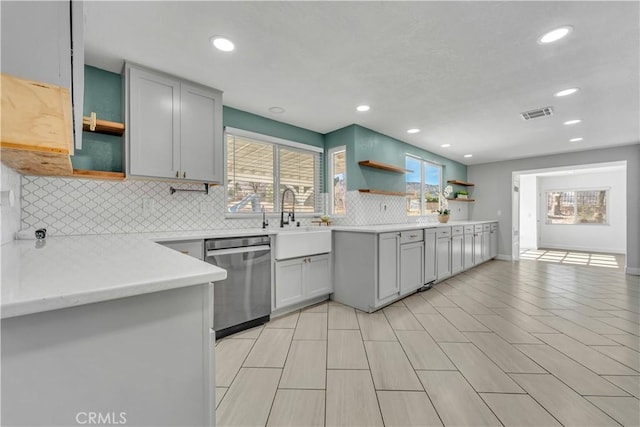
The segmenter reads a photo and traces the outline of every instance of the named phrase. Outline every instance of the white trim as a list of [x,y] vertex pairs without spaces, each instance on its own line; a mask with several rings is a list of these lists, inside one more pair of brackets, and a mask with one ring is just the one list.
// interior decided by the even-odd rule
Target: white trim
[[[346,168],[347,162],[347,155],[346,144],[329,149],[327,152],[326,163],[327,170],[326,171],[326,183],[327,190],[326,194],[328,195],[327,199],[326,210],[328,215],[331,215],[335,218],[347,216],[348,208],[346,198],[348,177]],[[345,188],[345,198],[344,202],[345,208],[343,214],[335,214],[334,209],[334,199],[335,199],[333,179],[335,175],[333,157],[335,154],[344,152],[345,160],[344,182]]]
[[625,267],[625,273],[631,275],[635,275],[640,276],[640,268],[637,268]]
[[306,144],[274,137],[267,135],[230,127],[225,127],[225,132],[236,136],[254,139],[260,142],[268,142],[281,145],[319,153],[324,153],[324,149],[316,146]]

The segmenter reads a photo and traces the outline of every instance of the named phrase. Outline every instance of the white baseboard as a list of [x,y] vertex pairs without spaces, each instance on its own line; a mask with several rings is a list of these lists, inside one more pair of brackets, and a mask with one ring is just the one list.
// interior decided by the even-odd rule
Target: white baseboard
[[640,275],[640,268],[625,267],[625,273],[631,275]]
[[618,248],[601,248],[571,245],[562,244],[562,245],[553,244],[545,243],[541,242],[538,246],[540,248],[544,248],[564,250],[572,250],[586,252],[608,253],[617,254],[625,254],[627,250]]

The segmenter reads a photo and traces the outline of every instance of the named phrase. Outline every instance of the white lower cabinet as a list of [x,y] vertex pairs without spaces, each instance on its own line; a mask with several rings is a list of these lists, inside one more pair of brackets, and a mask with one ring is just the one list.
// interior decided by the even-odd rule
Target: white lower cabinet
[[470,226],[464,226],[464,235],[463,237],[464,243],[463,266],[465,270],[470,268],[474,266],[474,240],[475,242],[474,233],[474,229],[472,225]]
[[401,279],[400,294],[403,295],[413,292],[424,285],[423,276],[424,246],[422,241],[400,245],[400,277]]
[[498,225],[497,223],[493,223],[489,225],[491,226],[490,230],[490,258],[493,258],[492,259],[497,257],[498,249],[498,238],[497,229]]
[[435,281],[437,278],[437,265],[436,244],[437,240],[436,229],[424,229],[424,244],[425,248],[424,253],[424,283],[429,283]]
[[474,260],[473,265],[477,265],[483,262],[482,254],[483,244],[483,238],[482,225],[476,225],[474,232]]
[[451,268],[451,230],[449,226],[445,228],[439,228],[437,231],[437,242],[436,246],[437,250],[437,280],[440,281],[452,275]]
[[456,274],[460,272],[464,269],[464,236],[461,234],[452,236],[451,241],[451,274]]
[[329,254],[323,254],[312,256],[292,259],[275,262],[275,309],[281,308],[332,292],[330,272],[330,258]]
[[392,233],[383,233],[379,235],[378,242],[378,286],[377,299],[381,301],[393,296],[399,295],[400,289],[400,232],[394,232]]

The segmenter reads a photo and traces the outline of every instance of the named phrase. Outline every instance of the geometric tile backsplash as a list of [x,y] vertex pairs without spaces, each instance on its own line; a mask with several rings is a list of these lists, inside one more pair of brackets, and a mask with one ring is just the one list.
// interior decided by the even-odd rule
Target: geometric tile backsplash
[[[30,230],[45,227],[50,235],[103,234],[241,228],[256,228],[261,226],[261,218],[239,219],[225,219],[226,201],[224,186],[211,186],[208,195],[202,193],[180,192],[170,195],[169,186],[198,190],[204,187],[199,184],[175,183],[145,180],[107,181],[70,178],[59,178],[24,175],[22,179],[22,195],[21,230]],[[347,216],[333,219],[336,225],[365,225],[437,221],[434,216],[408,219],[406,215],[406,199],[401,196],[373,195],[350,190],[346,196]],[[468,213],[460,211],[451,219],[468,219]],[[312,218],[299,218],[302,225],[310,225]],[[154,205],[152,209],[147,208],[150,203]],[[271,226],[277,225],[272,218]],[[147,209],[142,208],[146,200]]]

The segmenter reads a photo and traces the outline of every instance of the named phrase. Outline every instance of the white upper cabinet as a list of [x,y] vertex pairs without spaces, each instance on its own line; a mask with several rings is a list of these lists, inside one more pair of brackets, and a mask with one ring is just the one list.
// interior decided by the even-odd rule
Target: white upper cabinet
[[127,121],[127,175],[132,176],[173,179],[203,182],[222,182],[223,163],[222,134],[222,93],[216,90],[184,81],[178,78],[131,64],[125,64],[126,95],[125,106]]
[[69,109],[73,108],[73,117],[75,136],[75,148],[81,148],[84,81],[84,50],[83,37],[84,7],[82,1],[3,1],[1,5],[1,72],[25,79],[51,84],[70,89],[72,96],[72,104],[67,105]]

